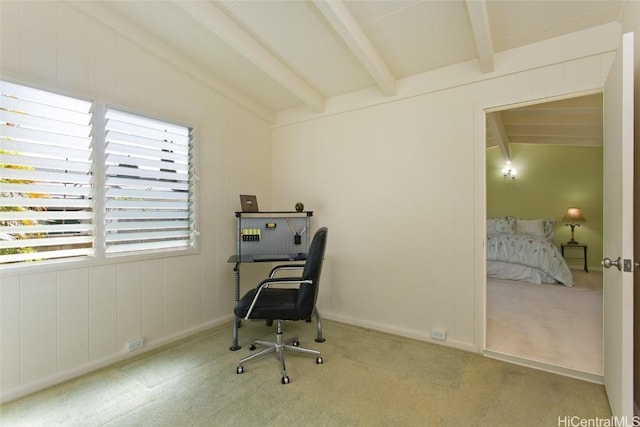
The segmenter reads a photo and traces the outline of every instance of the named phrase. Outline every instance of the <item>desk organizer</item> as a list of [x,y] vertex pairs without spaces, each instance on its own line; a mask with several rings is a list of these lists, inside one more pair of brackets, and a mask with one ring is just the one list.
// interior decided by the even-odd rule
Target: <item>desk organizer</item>
[[286,255],[291,259],[296,259],[307,254],[310,242],[310,219],[313,214],[313,211],[293,212],[277,212],[260,212],[256,213],[236,212],[238,237],[237,253],[238,259],[242,262],[251,262],[254,256],[267,256],[271,255],[284,257]]

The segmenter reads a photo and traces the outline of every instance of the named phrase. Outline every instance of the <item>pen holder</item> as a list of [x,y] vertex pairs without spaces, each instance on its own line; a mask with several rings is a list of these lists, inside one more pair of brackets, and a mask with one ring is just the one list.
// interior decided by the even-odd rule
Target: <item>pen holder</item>
[[296,245],[300,245],[301,243],[301,235],[299,234],[295,234],[294,237],[294,244]]

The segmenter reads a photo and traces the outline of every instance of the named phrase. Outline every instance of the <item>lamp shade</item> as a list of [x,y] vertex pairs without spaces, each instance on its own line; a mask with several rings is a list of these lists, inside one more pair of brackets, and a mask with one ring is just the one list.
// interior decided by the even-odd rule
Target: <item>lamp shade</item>
[[580,208],[576,207],[569,207],[564,217],[564,221],[585,221],[585,219]]

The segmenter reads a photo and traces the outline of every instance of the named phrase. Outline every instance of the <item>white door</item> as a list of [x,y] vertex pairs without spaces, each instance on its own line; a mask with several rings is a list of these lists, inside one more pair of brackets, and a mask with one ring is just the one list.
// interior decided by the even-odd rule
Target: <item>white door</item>
[[[604,251],[604,263],[606,268],[606,257],[615,264],[603,270],[604,325],[604,381],[611,408],[614,416],[627,418],[630,423],[633,415],[633,182],[633,42],[633,33],[623,35],[621,48],[617,54],[606,82],[604,94]],[[620,257],[620,269],[615,265]]]

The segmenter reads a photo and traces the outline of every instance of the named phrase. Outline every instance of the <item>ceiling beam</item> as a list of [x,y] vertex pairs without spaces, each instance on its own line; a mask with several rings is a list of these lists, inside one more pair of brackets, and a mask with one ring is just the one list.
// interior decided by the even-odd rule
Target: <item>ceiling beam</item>
[[184,10],[192,17],[203,25],[208,30],[215,34],[248,60],[254,64],[314,111],[322,112],[325,107],[325,98],[295,73],[242,28],[211,2],[192,0],[174,0],[175,4]]
[[374,80],[385,95],[392,96],[397,93],[396,86],[396,81],[393,75],[385,63],[364,33],[345,5],[341,0],[334,0],[330,1],[322,0],[313,0],[315,5],[325,18],[331,25]]
[[474,37],[478,58],[482,72],[486,73],[494,71],[495,67],[495,57],[492,40],[488,15],[486,8],[486,4],[485,0],[466,0],[467,9]]
[[492,113],[487,113],[486,115],[487,125],[491,131],[492,135],[494,135],[495,139],[503,157],[506,162],[511,162],[510,143],[500,112],[494,112]]
[[68,4],[87,16],[122,34],[126,38],[162,60],[167,62],[182,70],[189,76],[206,85],[215,91],[271,123],[275,122],[276,117],[274,112],[242,91],[235,88],[228,83],[215,76],[183,52],[173,48],[145,30],[140,26],[132,24],[129,20],[123,18],[101,2],[93,1],[74,1],[66,0]]

